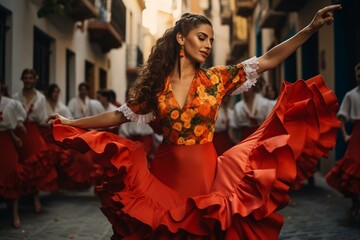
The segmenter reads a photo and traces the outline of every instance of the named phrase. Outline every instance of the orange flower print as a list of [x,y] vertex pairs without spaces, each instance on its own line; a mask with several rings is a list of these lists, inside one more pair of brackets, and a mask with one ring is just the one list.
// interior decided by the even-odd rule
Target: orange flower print
[[179,133],[182,129],[182,127],[181,123],[177,122],[173,124],[173,129],[177,130]]
[[197,93],[199,97],[203,99],[204,98],[206,98],[206,94],[207,95],[205,91],[205,87],[202,85],[201,85],[197,87]]
[[199,106],[198,110],[201,115],[206,116],[210,113],[211,107],[209,103],[207,102],[205,102],[205,103]]
[[204,133],[205,129],[203,126],[199,125],[195,126],[194,130],[194,134],[198,137],[202,135]]
[[211,132],[210,131],[207,137],[207,140],[210,141],[214,140],[213,139],[213,133]]
[[162,102],[160,102],[158,106],[159,106],[160,111],[164,111],[166,108],[166,104]]
[[209,69],[201,69],[195,77],[196,84],[192,84],[189,89],[186,101],[183,107],[180,106],[173,93],[170,79],[168,76],[163,90],[158,95],[158,108],[159,118],[162,123],[162,130],[165,142],[181,145],[203,144],[212,141],[214,132],[215,122],[221,98],[226,92],[231,91],[240,85],[247,79],[243,69],[243,65],[240,64],[235,66],[216,67]]
[[176,120],[179,116],[179,111],[178,110],[174,110],[170,113],[172,114],[170,115],[172,119]]
[[197,142],[193,139],[189,139],[185,141],[185,145],[192,145],[196,143]]
[[185,139],[183,137],[179,137],[177,141],[178,146],[179,145],[183,145],[185,143]]
[[189,129],[191,126],[190,122],[184,122],[183,126],[185,127],[183,128]]
[[191,111],[186,111],[182,113],[181,116],[181,120],[184,122],[190,122],[192,117],[191,113],[189,112]]
[[194,100],[193,98],[192,105],[198,107],[196,106],[200,106],[201,102],[200,98],[198,97],[197,96]]
[[208,102],[209,101],[211,105],[215,105],[217,103],[217,99],[213,96],[209,96],[208,98]]
[[215,75],[212,77],[211,76],[211,81],[214,86],[216,84],[219,83],[219,76]]
[[236,83],[240,80],[239,76],[235,76],[237,77],[233,78],[232,82],[235,83]]
[[201,83],[207,88],[209,88],[213,86],[211,79],[209,79],[203,82]]
[[218,92],[222,92],[224,89],[224,88],[223,84],[219,84],[217,87]]
[[160,95],[158,98],[158,100],[159,102],[163,102],[165,99],[165,95]]

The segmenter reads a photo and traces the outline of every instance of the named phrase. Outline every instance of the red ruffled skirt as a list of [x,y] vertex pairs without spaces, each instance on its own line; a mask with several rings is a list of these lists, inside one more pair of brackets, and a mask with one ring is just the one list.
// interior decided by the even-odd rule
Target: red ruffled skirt
[[[96,187],[102,205],[101,209],[113,226],[114,234],[112,239],[278,239],[283,222],[283,217],[275,212],[288,204],[288,192],[294,185],[297,173],[296,161],[300,158],[317,158],[325,155],[334,145],[339,122],[336,116],[338,105],[336,95],[324,85],[321,76],[306,81],[298,81],[294,84],[284,83],[278,102],[269,116],[256,132],[218,157],[211,143],[191,146],[179,146],[161,145],[154,158],[150,171],[147,167],[146,155],[141,144],[108,133],[93,131],[87,131],[54,123],[53,128],[54,139],[61,145],[70,146],[84,152],[91,149],[100,157],[98,162],[105,168],[104,182]],[[323,119],[322,112],[330,113],[331,118]],[[320,131],[327,128],[326,132]]]
[[348,147],[344,155],[334,166],[326,176],[326,180],[328,184],[337,190],[342,193],[347,197],[354,194],[360,196],[360,141],[360,120],[353,123],[351,136],[348,145]]
[[38,191],[51,191],[57,189],[57,182],[56,184],[57,175],[55,167],[57,160],[52,154],[52,151],[49,147],[45,142],[38,126],[35,122],[25,122],[24,124],[28,133],[16,132],[16,134],[21,140],[23,144],[19,152],[20,161],[23,167],[20,173],[21,180],[23,184],[23,194],[32,194]]
[[1,154],[0,155],[0,198],[10,199],[14,200],[20,198],[22,191],[21,182],[19,174],[19,171],[21,171],[21,166],[19,162],[18,153],[15,146],[12,138],[9,131],[0,131]]

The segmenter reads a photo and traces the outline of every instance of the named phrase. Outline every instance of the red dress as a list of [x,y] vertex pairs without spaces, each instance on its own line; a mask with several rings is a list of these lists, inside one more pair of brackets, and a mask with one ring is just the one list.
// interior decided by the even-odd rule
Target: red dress
[[349,193],[354,194],[360,196],[360,150],[359,146],[360,140],[360,120],[353,123],[352,131],[347,150],[344,155],[335,165],[326,176],[326,180],[328,184],[345,195],[345,196],[349,196]]
[[53,140],[51,132],[51,128],[45,127],[40,127],[42,135],[46,141],[46,145],[49,150],[50,154],[49,159],[50,159],[57,164],[53,167],[56,170],[57,176],[56,180],[57,188],[65,190],[84,190],[89,188],[97,182],[92,177],[96,172],[96,167],[93,160],[96,156],[92,151],[88,151],[86,154],[82,154],[72,149],[65,149],[53,143]]
[[[95,188],[102,202],[102,210],[112,224],[114,231],[113,239],[278,239],[283,221],[282,216],[275,212],[288,204],[288,192],[296,178],[296,161],[305,152],[310,155],[321,152],[324,156],[329,149],[319,142],[319,111],[326,110],[332,112],[337,111],[337,98],[324,84],[321,77],[306,81],[299,81],[294,84],[284,83],[280,100],[268,118],[252,136],[218,157],[212,144],[213,128],[216,120],[215,116],[223,96],[230,93],[245,82],[244,65],[216,67],[206,70],[199,70],[192,83],[184,106],[179,106],[172,92],[171,81],[167,79],[165,87],[158,97],[158,111],[164,135],[164,141],[155,154],[150,171],[147,167],[146,155],[141,144],[110,134],[84,130],[62,125],[55,121],[53,127],[54,138],[60,144],[74,147],[83,151],[92,149],[101,157],[99,162],[106,170],[104,182]],[[329,131],[339,126],[335,113],[333,118],[326,122]],[[323,100],[319,102],[314,101],[314,94]],[[129,111],[125,105],[124,115],[128,117]],[[329,139],[334,143],[335,136],[329,135]]]
[[213,143],[217,153],[219,155],[223,154],[226,150],[230,149],[234,144],[230,137],[229,132],[229,128],[230,128],[229,124],[230,120],[230,110],[226,107],[220,107],[216,124],[215,129],[213,140]]
[[0,131],[0,139],[2,152],[0,155],[0,166],[1,164],[0,173],[0,197],[7,199],[18,199],[21,195],[22,191],[21,190],[21,183],[19,175],[19,170],[21,167],[18,156],[17,150],[14,143],[9,131]]
[[15,132],[22,141],[23,145],[19,151],[19,156],[20,162],[23,166],[22,170],[20,174],[23,185],[23,192],[26,194],[32,194],[39,191],[51,191],[57,189],[57,182],[56,184],[57,175],[55,167],[56,163],[56,159],[53,158],[51,149],[45,141],[41,133],[40,125],[44,123],[47,117],[46,112],[46,103],[45,96],[36,89],[36,93],[30,101],[26,101],[20,92],[14,95],[14,99],[19,100],[22,104],[27,113],[27,119],[24,123],[28,133],[24,133],[17,131]]
[[12,99],[0,95],[0,147],[1,151],[0,158],[0,198],[10,199],[13,200],[17,199],[21,196],[22,192],[22,186],[20,177],[19,172],[21,172],[22,166],[19,162],[19,157],[18,153],[17,148],[11,135],[11,131],[15,129],[19,123],[24,121],[26,116],[26,112],[22,107],[20,103]]

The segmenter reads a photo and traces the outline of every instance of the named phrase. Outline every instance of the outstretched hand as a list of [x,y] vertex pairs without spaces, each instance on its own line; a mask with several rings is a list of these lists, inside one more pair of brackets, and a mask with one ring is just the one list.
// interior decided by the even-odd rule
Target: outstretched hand
[[315,15],[313,19],[309,25],[310,29],[312,29],[314,32],[319,30],[320,28],[326,24],[329,25],[334,21],[333,12],[333,11],[338,10],[339,10],[342,8],[341,4],[333,4],[335,5],[330,5],[323,8],[318,11]]
[[65,125],[69,125],[70,121],[70,120],[64,117],[57,113],[53,113],[55,114],[51,114],[47,119],[46,122],[50,124],[51,124],[56,120],[60,120],[60,123]]

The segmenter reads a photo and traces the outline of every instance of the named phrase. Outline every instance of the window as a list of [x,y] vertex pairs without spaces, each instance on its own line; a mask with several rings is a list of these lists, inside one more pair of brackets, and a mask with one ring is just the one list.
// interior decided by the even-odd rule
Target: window
[[105,70],[102,68],[100,68],[99,71],[99,88],[102,89],[106,89],[107,87],[107,74],[106,70]]
[[89,96],[90,98],[94,98],[95,96],[95,69],[94,64],[88,61],[85,61],[85,77],[84,82],[86,82],[89,86],[90,87]]
[[5,74],[6,68],[6,34],[9,27],[7,24],[7,20],[11,12],[4,8],[0,5],[0,81],[5,84],[5,80],[6,76]]
[[33,67],[37,73],[39,78],[35,87],[41,91],[45,92],[48,86],[49,86],[50,79],[50,64],[51,48],[51,44],[55,41],[51,37],[46,34],[39,29],[35,27],[34,28],[34,45],[33,62],[34,66]]
[[68,102],[71,98],[75,97],[75,92],[76,88],[75,83],[75,53],[67,49],[66,52],[66,102]]

